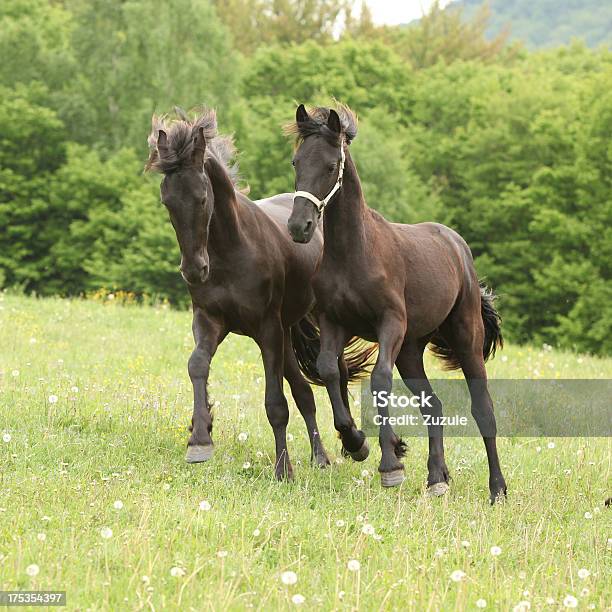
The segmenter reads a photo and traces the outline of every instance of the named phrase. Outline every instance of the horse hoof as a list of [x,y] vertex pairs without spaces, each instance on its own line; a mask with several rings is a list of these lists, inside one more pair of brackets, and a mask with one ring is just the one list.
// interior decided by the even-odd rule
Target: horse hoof
[[402,469],[397,469],[390,472],[381,472],[381,482],[383,487],[393,487],[401,485],[405,479],[404,470]]
[[445,495],[448,491],[450,487],[449,487],[448,483],[444,482],[440,482],[429,486],[426,491],[426,494],[431,497],[439,497]]
[[199,463],[207,461],[211,459],[213,455],[214,451],[214,445],[191,445],[193,446],[188,446],[186,454],[186,463]]
[[346,452],[354,461],[358,462],[362,462],[368,458],[370,450],[369,445],[365,438],[363,444],[359,450],[352,452],[347,450]]

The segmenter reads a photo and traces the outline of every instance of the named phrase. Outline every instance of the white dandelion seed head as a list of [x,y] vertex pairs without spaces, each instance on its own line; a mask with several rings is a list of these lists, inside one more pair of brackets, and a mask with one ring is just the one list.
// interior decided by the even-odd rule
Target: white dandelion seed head
[[141,578],[141,580],[144,584],[148,584],[150,583],[150,579],[149,576],[145,575],[144,574]]
[[58,396],[53,394],[48,396],[48,402],[51,404],[56,404],[58,401]]
[[482,609],[486,608],[487,604],[486,600],[482,598],[479,598],[475,603],[476,607]]
[[288,433],[287,432],[286,437],[287,442],[292,442],[294,440],[294,436],[290,433]]
[[434,556],[439,558],[440,557],[444,556],[445,552],[445,549],[437,549],[434,554]]
[[550,442],[547,444],[547,448],[549,449],[553,449],[555,448],[555,444],[554,442]]
[[577,574],[580,579],[586,579],[590,576],[590,572],[589,570],[585,568],[582,568],[578,570]]
[[513,612],[526,612],[531,609],[531,604],[529,601],[523,600],[525,601],[521,601],[513,608]]
[[71,392],[76,394],[77,393],[79,392],[79,388],[76,386],[72,386],[71,388]]
[[224,550],[221,550],[217,552],[217,557],[220,558],[225,558],[228,556],[228,552]]
[[245,470],[247,470],[251,468],[251,463],[247,461],[248,462],[244,462],[242,468]]
[[281,573],[281,582],[286,585],[293,585],[297,583],[298,579],[297,574],[294,572],[289,570]]
[[203,511],[210,511],[211,509],[211,505],[207,500],[203,500],[199,502],[199,509]]
[[116,510],[120,510],[123,509],[124,505],[122,501],[120,500],[115,500],[113,504],[113,508]]
[[12,369],[11,375],[14,377],[18,377],[20,373],[19,370],[15,369],[13,371]]
[[361,471],[361,477],[364,478],[364,479],[369,477],[370,475],[370,474],[369,470],[365,469]]
[[375,529],[372,524],[365,523],[362,527],[362,533],[366,535],[374,535],[375,533]]
[[300,605],[304,603],[305,602],[305,598],[303,595],[299,594],[294,594],[291,599],[292,602],[296,605]]
[[254,529],[252,533],[254,537],[257,537],[261,534],[260,529],[256,528],[257,529]]
[[336,526],[339,528],[341,528],[345,526],[345,521],[341,519],[340,519],[336,521]]
[[541,448],[540,446],[536,446],[535,450],[536,450],[537,453],[540,453],[542,449]]
[[502,550],[501,547],[497,546],[493,546],[490,548],[490,552],[492,556],[499,556],[502,554]]
[[546,599],[546,603],[549,605],[554,605],[555,603],[555,599],[551,597],[547,597]]
[[37,576],[39,574],[40,570],[39,566],[36,564],[31,564],[27,566],[25,571],[28,576],[33,577]]
[[348,570],[354,572],[358,572],[360,569],[360,563],[357,559],[352,559],[348,561],[347,566]]
[[592,513],[587,511],[586,513],[585,511],[584,517],[585,519],[590,520],[593,518],[593,514]]
[[586,587],[582,589],[580,595],[581,593],[581,597],[586,597],[588,596],[590,592],[588,588],[587,589]]
[[113,534],[113,532],[111,528],[107,527],[103,527],[100,531],[100,534],[103,539],[108,539],[112,538]]
[[177,566],[175,566],[170,569],[170,575],[173,577],[180,577],[184,576],[186,572],[184,568]]
[[335,463],[339,465],[344,463],[344,461],[341,457],[337,457],[335,460]]
[[600,514],[601,510],[599,507],[594,507],[593,509],[593,513],[596,514]]
[[459,569],[455,570],[451,573],[450,578],[453,582],[459,582],[463,580],[466,576],[465,572]]
[[359,515],[356,517],[356,521],[359,522],[363,522],[364,520],[364,519],[363,515]]
[[607,541],[607,547],[608,549],[612,549],[612,538],[608,538]]
[[470,543],[470,542],[466,540],[462,540],[464,541],[461,541],[461,546],[464,548],[469,548],[471,544]]
[[12,438],[10,433],[6,432],[2,435],[3,442],[8,443],[10,442]]
[[42,532],[37,534],[37,539],[42,542],[44,542],[46,539],[46,534]]
[[578,602],[577,598],[572,595],[568,594],[563,600],[563,604],[565,608],[575,608],[578,606]]
[[258,458],[262,458],[263,456],[263,452],[261,451],[257,451],[256,453],[256,457]]
[[32,344],[36,344],[37,340],[35,337],[31,337],[29,341],[31,345]]
[[345,596],[345,592],[341,590],[341,591],[338,592],[338,598],[341,600],[343,600]]
[[373,535],[373,539],[376,541],[381,541],[382,539],[382,535],[376,533],[374,534]]
[[237,437],[238,441],[241,442],[245,442],[248,438],[248,433],[246,432],[240,432]]
[[162,487],[163,490],[165,491],[169,491],[171,487],[172,486],[168,483],[164,483]]

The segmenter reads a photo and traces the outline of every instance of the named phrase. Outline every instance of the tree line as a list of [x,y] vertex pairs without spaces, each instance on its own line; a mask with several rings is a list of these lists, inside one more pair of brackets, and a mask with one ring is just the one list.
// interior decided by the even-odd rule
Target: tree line
[[186,293],[177,270],[180,254],[158,192],[159,178],[142,175],[151,113],[204,104],[217,107],[222,131],[235,134],[242,176],[254,199],[293,189],[292,144],[282,134],[281,125],[294,117],[296,102],[327,104],[338,98],[358,112],[361,127],[352,148],[368,203],[392,220],[404,222],[439,221],[461,232],[472,248],[479,273],[498,292],[506,336],[516,342],[536,341],[599,354],[612,353],[612,286],[610,282],[612,199],[612,55],[607,49],[589,50],[582,43],[534,53],[502,37],[486,39],[486,14],[471,19],[437,8],[412,28],[374,27],[367,9],[359,13],[348,0],[126,0],[13,0],[0,8],[0,284],[41,295],[78,295],[102,288],[128,291],[185,305]]

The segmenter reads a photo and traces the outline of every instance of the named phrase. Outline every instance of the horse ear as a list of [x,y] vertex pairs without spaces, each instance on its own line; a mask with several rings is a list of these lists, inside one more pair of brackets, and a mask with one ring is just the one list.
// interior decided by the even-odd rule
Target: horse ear
[[168,156],[168,150],[167,135],[165,131],[160,129],[158,132],[157,141],[157,147],[158,153],[160,158],[164,158]]
[[328,128],[333,132],[340,134],[342,130],[341,123],[338,113],[334,109],[330,109],[327,125]]
[[300,104],[297,109],[296,112],[296,122],[298,123],[302,123],[307,122],[310,118],[304,104]]
[[204,162],[204,158],[206,149],[206,140],[204,136],[204,128],[200,126],[197,131],[194,137],[193,149],[192,156],[192,161],[194,165],[199,168],[203,167]]

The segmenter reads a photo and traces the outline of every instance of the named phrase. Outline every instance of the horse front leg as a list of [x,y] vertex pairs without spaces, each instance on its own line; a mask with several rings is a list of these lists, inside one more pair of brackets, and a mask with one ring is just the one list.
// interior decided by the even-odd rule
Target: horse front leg
[[289,457],[286,439],[286,430],[289,418],[288,404],[283,391],[284,357],[284,331],[279,317],[272,317],[263,324],[260,336],[256,340],[261,349],[265,375],[265,407],[267,416],[274,433],[276,450],[275,473],[277,480],[293,480],[293,469]]
[[[392,389],[393,366],[402,345],[406,328],[406,320],[394,315],[385,317],[378,333],[379,347],[379,354],[371,375],[371,391],[374,398],[383,399],[389,396]],[[398,486],[404,481],[404,465],[398,460],[404,455],[405,445],[395,433],[388,421],[389,415],[387,404],[377,400],[376,405],[380,420],[379,439],[382,455],[379,467],[382,485],[386,487]]]
[[320,319],[321,350],[317,360],[317,370],[326,387],[332,406],[335,427],[342,441],[343,451],[357,461],[362,461],[366,459],[369,453],[369,447],[364,433],[357,428],[348,408],[348,396],[346,391],[347,375],[342,369],[347,370],[342,360],[342,354],[349,337],[344,329],[328,320],[323,314]]
[[211,361],[219,345],[227,334],[221,322],[207,317],[200,307],[194,307],[192,328],[196,346],[188,362],[188,371],[193,386],[194,402],[191,429],[185,460],[189,463],[198,463],[206,461],[212,457],[214,448],[211,436],[212,428],[212,417],[209,404],[207,386]]

